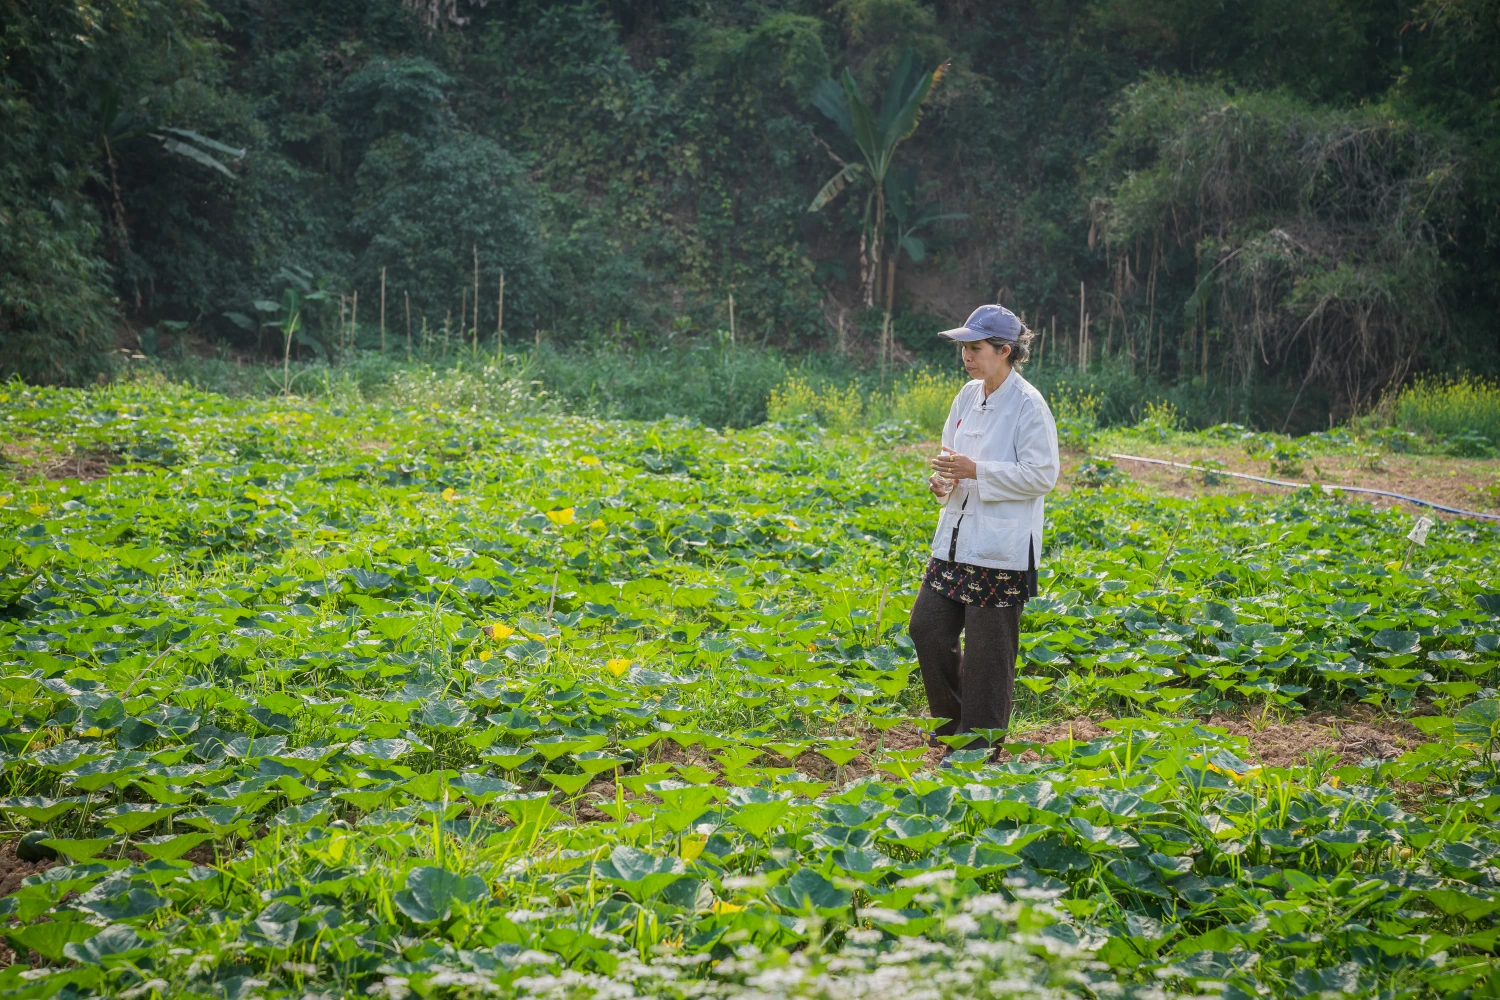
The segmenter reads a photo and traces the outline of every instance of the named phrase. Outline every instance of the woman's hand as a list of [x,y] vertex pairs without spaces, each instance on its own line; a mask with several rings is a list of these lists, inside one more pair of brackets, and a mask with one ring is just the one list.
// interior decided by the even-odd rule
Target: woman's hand
[[954,480],[971,479],[977,479],[977,465],[973,459],[958,453],[944,446],[940,455],[931,461],[931,466],[938,475]]
[[952,491],[955,484],[942,476],[935,474],[929,478],[929,489],[934,496],[940,499],[946,498]]

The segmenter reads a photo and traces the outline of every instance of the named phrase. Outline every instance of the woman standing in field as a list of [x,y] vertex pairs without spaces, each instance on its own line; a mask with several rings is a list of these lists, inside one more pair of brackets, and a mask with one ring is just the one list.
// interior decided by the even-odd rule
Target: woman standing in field
[[932,715],[947,720],[934,735],[1006,730],[1011,714],[1022,605],[1038,590],[1036,569],[1043,535],[1043,498],[1055,485],[1060,466],[1055,421],[1043,397],[1016,370],[1027,360],[1032,334],[1010,310],[995,304],[977,308],[962,327],[939,334],[960,344],[964,368],[972,379],[959,390],[942,431],[942,453],[931,461],[930,493],[945,503],[934,535],[931,554],[909,623]]

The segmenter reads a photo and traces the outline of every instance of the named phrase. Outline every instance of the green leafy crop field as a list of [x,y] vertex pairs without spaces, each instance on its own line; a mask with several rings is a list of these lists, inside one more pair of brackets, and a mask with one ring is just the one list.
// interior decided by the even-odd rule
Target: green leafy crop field
[[[1491,526],[1445,521],[1417,548],[1405,516],[1320,496],[1165,498],[1128,485],[1072,489],[1051,502],[1043,596],[1027,605],[1020,710],[1003,764],[963,747],[937,767],[905,625],[935,511],[923,491],[923,442],[894,424],[869,437],[824,437],[802,426],[719,432],[683,421],[636,423],[491,415],[476,409],[229,400],[144,381],[83,392],[0,388],[0,438],[12,463],[0,484],[1,922],[13,959],[0,976],[1,997],[641,996],[1494,996],[1500,853],[1498,536]],[[1406,721],[1422,734],[1402,756],[1316,754],[1273,767],[1215,719],[1289,720],[1312,712]],[[1095,738],[1027,738],[1088,715]],[[49,466],[62,480],[33,476],[24,456],[73,455]]]

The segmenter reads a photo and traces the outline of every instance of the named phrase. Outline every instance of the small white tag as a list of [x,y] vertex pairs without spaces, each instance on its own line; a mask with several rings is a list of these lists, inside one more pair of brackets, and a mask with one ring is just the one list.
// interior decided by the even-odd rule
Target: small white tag
[[1419,516],[1411,530],[1406,537],[1416,545],[1425,546],[1429,529],[1434,526],[1435,522],[1426,516]]

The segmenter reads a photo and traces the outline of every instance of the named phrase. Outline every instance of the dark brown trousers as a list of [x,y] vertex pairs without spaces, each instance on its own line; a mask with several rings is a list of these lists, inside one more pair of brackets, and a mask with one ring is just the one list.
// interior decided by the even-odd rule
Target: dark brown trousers
[[[934,732],[937,736],[1008,727],[1012,709],[1015,668],[1019,648],[1021,604],[1000,608],[987,608],[955,601],[925,586],[920,591],[911,613],[909,632],[915,646],[931,714],[948,720]],[[985,745],[978,740],[971,747]]]

